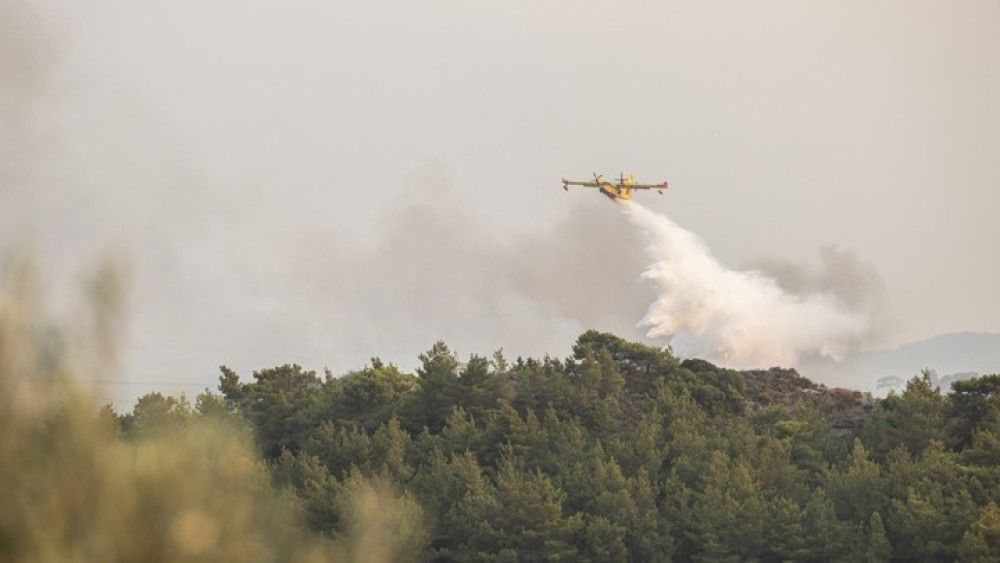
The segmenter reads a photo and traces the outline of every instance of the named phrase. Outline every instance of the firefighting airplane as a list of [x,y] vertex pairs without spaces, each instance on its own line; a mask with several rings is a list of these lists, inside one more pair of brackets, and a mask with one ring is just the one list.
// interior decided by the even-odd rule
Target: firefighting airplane
[[562,181],[564,190],[568,191],[570,186],[597,188],[606,196],[613,200],[631,200],[633,190],[640,190],[655,189],[662,195],[664,190],[669,186],[666,181],[659,184],[643,184],[637,183],[633,174],[627,176],[621,175],[617,182],[606,180],[595,172],[593,181],[576,181],[563,178]]

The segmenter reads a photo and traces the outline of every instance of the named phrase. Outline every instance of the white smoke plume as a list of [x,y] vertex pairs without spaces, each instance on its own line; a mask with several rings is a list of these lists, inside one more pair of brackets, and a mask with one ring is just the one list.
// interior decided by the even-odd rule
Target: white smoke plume
[[727,268],[716,259],[701,239],[664,216],[632,202],[624,202],[625,214],[646,234],[648,254],[654,261],[641,276],[655,285],[658,295],[639,325],[648,328],[648,337],[669,337],[681,351],[703,354],[730,367],[744,368],[794,364],[801,354],[815,353],[837,359],[846,353],[850,344],[868,330],[866,316],[840,308],[834,296],[826,291],[796,295],[781,289],[774,279],[754,270],[740,271]]

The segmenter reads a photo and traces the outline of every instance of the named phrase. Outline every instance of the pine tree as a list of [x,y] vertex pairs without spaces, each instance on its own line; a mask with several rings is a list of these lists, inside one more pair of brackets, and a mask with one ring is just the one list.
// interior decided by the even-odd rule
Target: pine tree
[[939,388],[934,385],[929,372],[925,371],[920,377],[915,377],[908,382],[905,391],[900,395],[891,395],[880,403],[870,424],[866,425],[864,436],[866,443],[879,446],[875,453],[881,456],[899,445],[905,446],[912,455],[919,455],[933,440],[944,441],[945,435],[946,401]]
[[826,488],[837,509],[838,517],[860,523],[873,512],[883,509],[885,504],[884,480],[880,466],[870,459],[864,445],[856,438],[846,467],[827,471],[825,481]]
[[438,341],[426,352],[419,356],[422,365],[417,370],[420,389],[419,414],[423,419],[423,423],[433,431],[438,431],[444,424],[454,407],[458,405],[461,392],[458,373],[458,361],[444,342]]
[[892,553],[891,547],[879,512],[873,512],[870,517],[868,543],[867,548],[867,559],[869,563],[882,563],[890,560]]
[[542,472],[519,470],[512,459],[506,457],[502,462],[497,478],[495,503],[489,523],[490,533],[472,539],[473,545],[479,545],[481,551],[503,552],[516,555],[520,561],[572,560],[579,556],[574,540],[584,527],[583,518],[579,515],[566,516],[563,511],[564,493]]
[[980,563],[993,562],[1000,560],[1000,507],[994,502],[990,502],[983,510],[979,519],[973,523],[963,537],[959,550],[959,557],[964,561]]

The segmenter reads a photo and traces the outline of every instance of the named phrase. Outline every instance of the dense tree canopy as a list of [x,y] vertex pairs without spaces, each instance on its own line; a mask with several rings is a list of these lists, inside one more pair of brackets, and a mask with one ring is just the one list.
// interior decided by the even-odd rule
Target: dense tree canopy
[[140,398],[132,412],[116,418],[123,436],[140,441],[160,431],[178,432],[199,418],[225,419],[249,426],[276,485],[293,491],[311,528],[334,539],[350,533],[357,516],[352,500],[367,487],[390,492],[379,524],[420,548],[406,557],[439,561],[641,561],[692,560],[839,561],[997,560],[1000,520],[1000,375],[959,382],[949,395],[934,387],[927,372],[911,379],[903,392],[878,401],[860,393],[820,387],[788,369],[738,373],[701,360],[678,361],[670,352],[589,331],[578,338],[571,357],[507,360],[501,352],[460,361],[442,341],[421,355],[415,375],[374,358],[363,369],[335,378],[288,365],[257,371],[249,382],[223,366],[218,395],[207,391],[194,402],[153,393]]
[[910,380],[903,391],[878,402],[863,394],[817,386],[788,369],[738,373],[701,360],[680,361],[669,352],[592,331],[581,335],[566,360],[472,356],[463,362],[441,341],[422,354],[415,375],[374,358],[363,369],[338,377],[318,375],[293,364],[260,370],[247,382],[223,367],[219,391],[198,396],[194,409],[185,400],[150,394],[140,399],[132,412],[117,418],[123,435],[139,441],[159,427],[182,428],[194,418],[219,417],[249,425],[277,486],[293,490],[312,529],[336,537],[349,532],[349,499],[365,487],[383,487],[395,503],[388,527],[423,546],[412,558],[441,561],[639,561],[700,560],[832,561],[997,560],[1000,523],[1000,375],[959,382],[949,395],[934,386],[926,373]]

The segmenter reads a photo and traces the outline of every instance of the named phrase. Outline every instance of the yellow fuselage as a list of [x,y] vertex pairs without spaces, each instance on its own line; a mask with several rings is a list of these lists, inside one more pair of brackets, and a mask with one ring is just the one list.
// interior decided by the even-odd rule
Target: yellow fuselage
[[608,197],[612,199],[630,200],[632,197],[632,187],[635,183],[634,175],[630,174],[626,177],[622,178],[619,182],[615,184],[608,182],[601,182],[600,191]]
[[632,189],[626,185],[620,184],[602,183],[599,189],[605,195],[611,199],[630,200],[632,197]]

